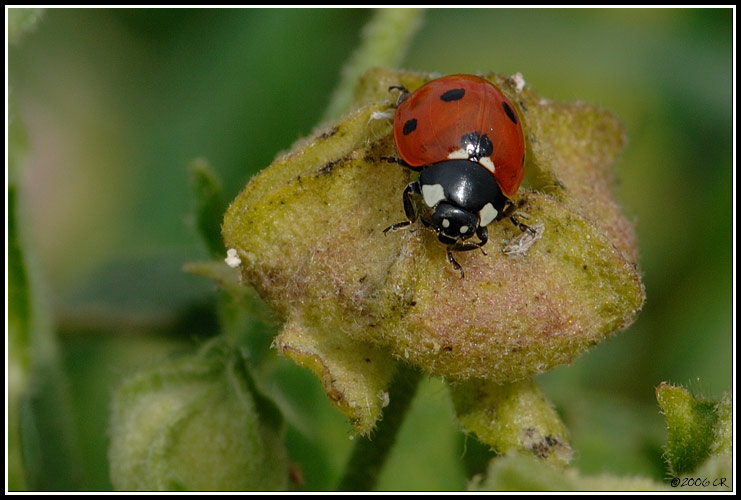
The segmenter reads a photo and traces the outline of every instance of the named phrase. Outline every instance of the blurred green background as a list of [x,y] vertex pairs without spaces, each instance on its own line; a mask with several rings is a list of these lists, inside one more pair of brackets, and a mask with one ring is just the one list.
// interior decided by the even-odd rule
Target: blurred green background
[[[280,151],[311,131],[323,114],[344,64],[373,12],[365,9],[117,10],[55,9],[46,11],[36,27],[8,50],[10,96],[26,129],[28,148],[21,166],[24,227],[52,315],[71,406],[77,474],[64,480],[47,477],[49,488],[109,490],[106,450],[109,396],[123,376],[216,333],[215,288],[209,281],[181,272],[184,261],[208,258],[194,231],[187,163],[204,155],[221,177],[229,200]],[[647,301],[634,326],[572,363],[538,378],[572,430],[577,466],[587,473],[644,474],[661,481],[665,476],[661,455],[666,433],[653,391],[660,381],[683,384],[711,399],[730,388],[733,379],[732,282],[733,187],[732,124],[733,11],[729,9],[545,10],[429,9],[402,65],[407,69],[445,73],[489,71],[520,74],[543,97],[565,101],[581,100],[608,108],[622,119],[630,139],[616,167],[619,198],[638,232]],[[268,349],[274,329],[256,321],[250,337],[260,378],[287,414],[290,457],[301,465],[307,489],[332,488],[352,445],[350,426],[330,405],[313,376]],[[467,445],[455,421],[445,385],[438,379],[423,383],[378,489],[462,489],[467,478],[461,458]],[[43,449],[54,457],[53,442]]]

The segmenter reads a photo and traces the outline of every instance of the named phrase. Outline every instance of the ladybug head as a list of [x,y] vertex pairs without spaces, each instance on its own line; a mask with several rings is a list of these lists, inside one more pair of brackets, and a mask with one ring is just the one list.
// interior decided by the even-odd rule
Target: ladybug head
[[466,240],[475,234],[478,228],[479,223],[479,219],[478,215],[447,202],[441,202],[436,206],[431,218],[431,226],[435,228],[439,241],[445,244],[450,245],[454,244],[459,241]]

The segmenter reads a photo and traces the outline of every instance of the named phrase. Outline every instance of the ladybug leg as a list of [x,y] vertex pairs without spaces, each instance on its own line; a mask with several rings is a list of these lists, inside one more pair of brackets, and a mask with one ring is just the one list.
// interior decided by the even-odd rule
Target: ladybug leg
[[481,251],[484,255],[487,255],[487,252],[483,249],[483,245],[485,245],[488,241],[488,231],[486,227],[485,226],[481,226],[477,229],[476,233],[477,237],[481,240],[481,244],[479,247]]
[[412,222],[416,221],[418,217],[417,205],[415,204],[414,195],[421,196],[421,187],[418,181],[415,181],[408,184],[403,193],[403,202],[405,213],[411,223]]
[[409,93],[409,90],[403,85],[393,85],[388,88],[388,91],[394,90],[398,90],[402,92],[403,93]]
[[461,278],[464,278],[464,272],[461,266],[454,258],[451,251],[470,251],[478,248],[486,255],[487,255],[486,251],[482,248],[488,241],[488,231],[486,227],[479,227],[476,232],[476,234],[480,240],[479,242],[472,242],[464,243],[458,242],[447,247],[447,254],[448,260],[452,265],[455,270],[460,270]]
[[413,170],[418,171],[421,169],[418,167],[413,167],[405,162],[403,159],[397,157],[391,156],[380,156],[379,159],[388,163],[394,163],[400,165],[404,167]]
[[473,250],[479,248],[486,254],[482,247],[488,242],[488,231],[486,227],[479,227],[476,232],[476,234],[480,240],[479,242],[465,242],[467,243],[458,242],[448,247],[449,250],[458,251],[466,251]]
[[388,90],[389,92],[393,90],[399,90],[400,94],[394,106],[392,106],[396,108],[410,95],[410,91],[406,87],[402,85],[393,85],[395,86],[390,86]]
[[396,223],[383,230],[384,234],[390,230],[396,230],[410,225],[418,219],[419,215],[414,199],[414,195],[421,195],[421,189],[418,181],[415,181],[408,184],[403,193],[403,200],[405,215],[407,216],[408,220]]
[[454,258],[452,254],[452,250],[455,250],[454,246],[449,246],[447,250],[447,256],[448,260],[452,265],[454,270],[459,270],[460,272],[460,277],[462,280],[465,276],[463,268],[460,265]]
[[536,231],[532,228],[529,226],[523,223],[522,223],[514,214],[509,217],[513,224],[519,228],[522,232],[528,232],[533,235],[535,235]]
[[501,218],[509,217],[510,221],[523,232],[528,232],[533,235],[537,232],[526,224],[520,221],[515,214],[517,207],[511,200],[507,200],[507,203],[503,210]]

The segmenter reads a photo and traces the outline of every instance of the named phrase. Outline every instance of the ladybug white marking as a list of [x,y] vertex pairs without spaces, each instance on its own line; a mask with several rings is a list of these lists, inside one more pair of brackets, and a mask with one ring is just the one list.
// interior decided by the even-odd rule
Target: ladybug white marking
[[444,228],[448,228],[450,226],[450,222],[448,218],[442,220],[442,227]]
[[460,233],[463,234],[467,233],[469,229],[469,227],[465,225],[460,227]]
[[484,157],[480,159],[479,159],[478,163],[485,167],[488,170],[493,174],[495,171],[495,167],[490,157]]
[[425,203],[428,207],[432,208],[436,207],[439,202],[445,199],[444,191],[442,185],[438,184],[432,185],[422,185],[422,195]]
[[[450,153],[447,158],[451,160],[459,159],[470,160],[473,153],[472,145],[470,151],[466,149],[462,148],[456,150]],[[495,167],[490,157],[486,156],[488,157],[483,157],[478,160],[478,163],[488,170],[493,174],[495,171]]]
[[469,153],[466,149],[460,148],[448,154],[448,159],[454,160],[455,159],[465,159],[465,160],[469,159]]
[[498,215],[498,211],[495,209],[491,203],[487,203],[479,212],[480,226],[484,227],[494,221]]

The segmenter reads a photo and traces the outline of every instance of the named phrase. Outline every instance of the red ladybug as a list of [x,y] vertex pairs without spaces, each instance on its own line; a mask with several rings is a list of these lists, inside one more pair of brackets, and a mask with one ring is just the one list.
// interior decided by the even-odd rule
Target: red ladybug
[[[409,184],[403,194],[404,209],[409,220],[394,224],[384,231],[409,226],[419,218],[425,226],[433,228],[441,242],[447,245],[448,261],[464,275],[463,270],[453,257],[451,251],[465,251],[480,248],[488,241],[487,225],[508,216],[523,231],[531,229],[512,216],[515,207],[510,198],[518,191],[525,172],[525,143],[521,123],[515,107],[499,89],[487,80],[476,76],[459,74],[432,80],[411,93],[402,87],[395,87],[401,91],[394,122],[394,139],[403,165],[420,172],[419,179]],[[479,241],[469,240],[475,234]]]

